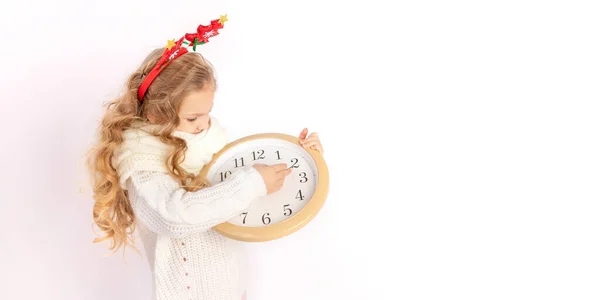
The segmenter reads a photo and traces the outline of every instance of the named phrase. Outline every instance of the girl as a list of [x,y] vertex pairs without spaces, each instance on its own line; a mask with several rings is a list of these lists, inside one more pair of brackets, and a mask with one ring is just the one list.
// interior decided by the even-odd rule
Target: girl
[[[198,176],[199,171],[227,142],[226,131],[210,113],[217,84],[210,64],[199,54],[186,49],[208,42],[207,32],[213,31],[208,36],[216,35],[224,22],[222,17],[207,26],[200,25],[196,34],[187,34],[178,41],[171,40],[166,48],[154,50],[128,79],[125,93],[110,104],[101,122],[99,143],[93,150],[89,163],[94,182],[93,190],[95,202],[93,213],[94,222],[106,235],[94,241],[112,240],[110,249],[116,251],[123,246],[133,246],[133,234],[135,229],[142,240],[153,277],[153,299],[168,300],[197,299],[224,300],[245,299],[244,253],[237,242],[226,238],[213,231],[212,227],[228,220],[244,211],[256,198],[279,190],[290,172],[284,164],[268,166],[256,165],[239,170],[222,183],[210,187],[207,180]],[[303,146],[324,151],[316,133],[309,134],[305,128],[300,134]]]

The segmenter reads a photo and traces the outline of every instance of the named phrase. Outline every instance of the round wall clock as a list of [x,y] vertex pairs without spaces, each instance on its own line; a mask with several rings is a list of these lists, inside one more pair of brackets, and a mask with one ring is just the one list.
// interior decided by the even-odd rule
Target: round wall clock
[[224,181],[237,168],[251,166],[255,164],[265,164],[269,165],[285,163],[292,169],[292,174],[288,175],[282,188],[278,191],[258,199],[245,211],[227,222],[218,225],[213,228],[222,235],[237,240],[251,242],[262,242],[277,239],[288,235],[300,229],[313,219],[322,207],[327,196],[329,185],[329,176],[327,166],[321,154],[317,150],[303,148],[299,143],[300,139],[290,135],[275,133],[264,133],[244,137],[228,144],[214,156],[210,163],[202,169],[202,173],[213,185]]

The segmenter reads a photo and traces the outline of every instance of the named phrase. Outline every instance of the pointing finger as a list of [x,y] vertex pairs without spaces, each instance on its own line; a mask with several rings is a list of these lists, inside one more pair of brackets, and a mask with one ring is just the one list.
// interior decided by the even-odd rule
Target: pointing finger
[[274,167],[275,171],[278,172],[282,171],[283,170],[287,169],[287,165],[285,163],[281,163],[279,164],[274,165],[271,167]]
[[279,181],[280,180],[284,180],[288,175],[292,173],[292,170],[290,169],[284,169],[284,170],[277,172],[276,175]]

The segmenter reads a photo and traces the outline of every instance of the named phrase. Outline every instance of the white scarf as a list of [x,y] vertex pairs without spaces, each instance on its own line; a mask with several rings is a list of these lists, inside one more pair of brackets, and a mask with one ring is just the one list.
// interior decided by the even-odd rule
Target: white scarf
[[[122,188],[126,190],[126,180],[134,173],[140,171],[155,171],[168,173],[165,162],[168,156],[174,148],[160,141],[159,137],[150,134],[159,128],[155,125],[146,125],[129,129],[124,132],[124,142],[115,150],[111,165],[117,170]],[[172,135],[185,140],[188,148],[185,154],[185,159],[181,165],[183,169],[196,175],[200,172],[203,166],[210,162],[214,154],[221,150],[227,143],[228,136],[227,132],[214,117],[210,117],[210,127],[198,134],[192,134],[179,131],[175,131]]]

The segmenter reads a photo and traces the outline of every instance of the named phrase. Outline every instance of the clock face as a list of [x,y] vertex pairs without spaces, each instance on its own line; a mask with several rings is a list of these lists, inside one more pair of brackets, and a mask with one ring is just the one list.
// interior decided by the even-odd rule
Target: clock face
[[286,140],[274,138],[260,138],[235,145],[219,155],[208,172],[206,177],[213,185],[224,181],[238,168],[251,166],[255,164],[263,164],[270,165],[284,163],[292,169],[292,173],[286,177],[283,187],[277,192],[256,199],[246,211],[229,221],[231,224],[248,227],[263,227],[279,223],[295,215],[305,207],[314,195],[318,180],[318,169],[311,155],[299,145]]

